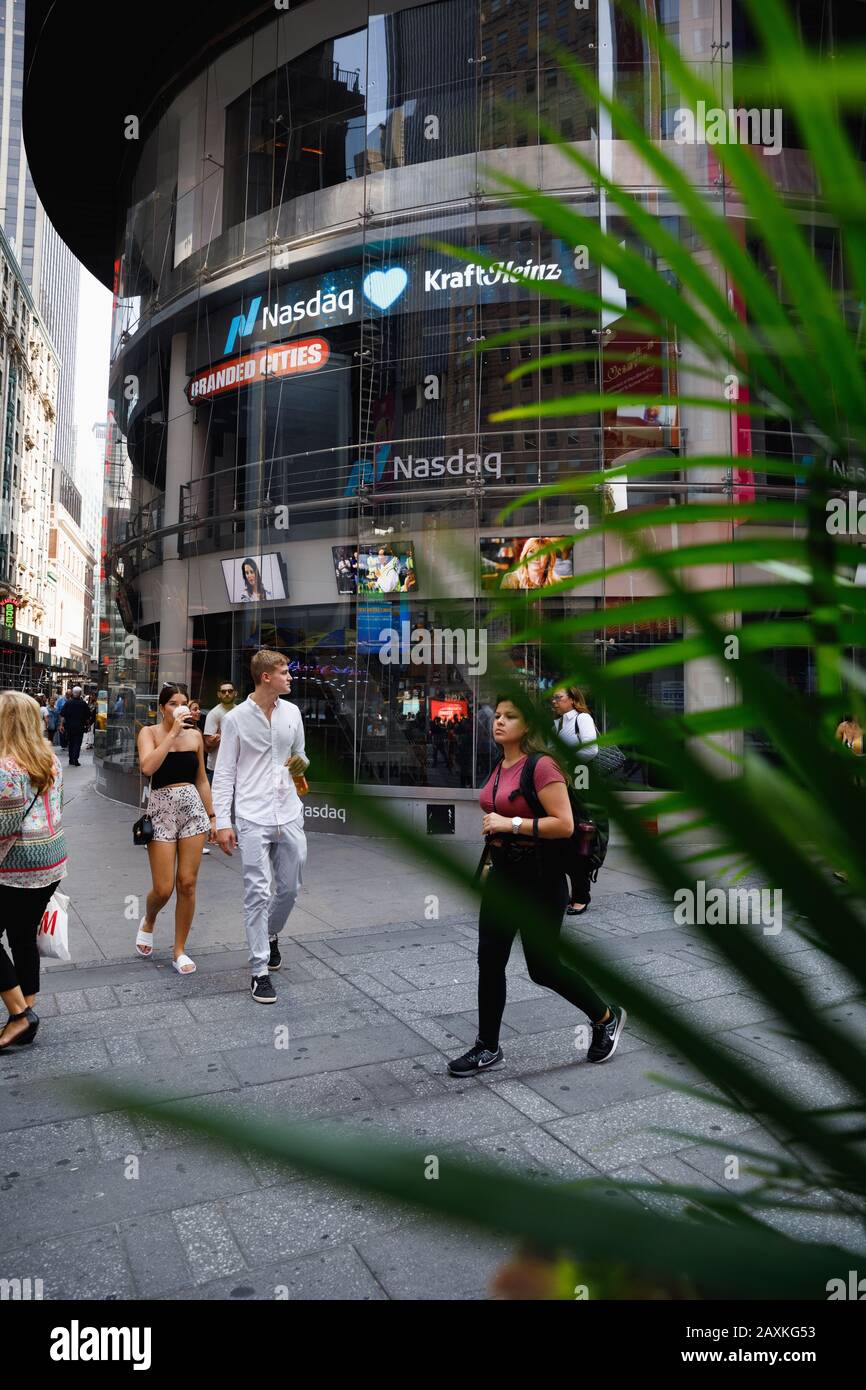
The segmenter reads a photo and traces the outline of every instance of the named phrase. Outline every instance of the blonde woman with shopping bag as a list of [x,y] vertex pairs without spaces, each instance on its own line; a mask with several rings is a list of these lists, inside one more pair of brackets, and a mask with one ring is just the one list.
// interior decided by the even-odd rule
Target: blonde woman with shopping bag
[[36,935],[45,909],[67,871],[67,856],[62,827],[62,773],[60,763],[44,735],[40,707],[31,696],[15,691],[0,692],[0,996],[10,1016],[0,1034],[0,1052],[33,1043],[40,1021],[33,1008],[39,989],[39,958]]

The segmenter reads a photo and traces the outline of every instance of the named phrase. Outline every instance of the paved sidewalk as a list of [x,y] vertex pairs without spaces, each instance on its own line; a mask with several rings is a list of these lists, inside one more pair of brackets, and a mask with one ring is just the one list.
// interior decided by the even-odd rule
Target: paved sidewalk
[[[462,1083],[447,1077],[444,1063],[475,1038],[475,915],[470,903],[380,842],[311,833],[307,882],[284,942],[276,1008],[262,1009],[250,1000],[240,915],[240,865],[215,851],[201,866],[198,914],[189,946],[199,971],[185,980],[170,970],[170,926],[157,926],[155,959],[135,959],[131,945],[148,879],[145,853],[132,847],[130,829],[137,812],[97,796],[87,766],[66,774],[75,963],[46,969],[38,1009],[44,1021],[36,1046],[0,1057],[0,1277],[42,1278],[45,1298],[272,1299],[278,1287],[296,1299],[483,1299],[511,1247],[320,1183],[249,1154],[229,1156],[187,1134],[93,1109],[69,1085],[81,1074],[153,1088],[170,1113],[174,1101],[220,1107],[231,1114],[310,1119],[417,1142],[419,1155],[473,1154],[533,1176],[558,1180],[610,1174],[730,1190],[723,1177],[725,1154],[753,1144],[777,1147],[749,1121],[650,1081],[650,1071],[696,1082],[692,1068],[631,1023],[611,1064],[591,1068],[574,1049],[575,1010],[529,981],[518,945],[512,954],[503,1040],[505,1067]],[[670,904],[651,891],[622,851],[614,850],[589,914],[574,935],[604,946],[674,1009],[723,1037],[726,1045],[825,1106],[847,1097],[775,1030],[766,1005],[743,990],[698,929],[674,926]],[[851,1028],[866,1030],[865,1006],[847,1002],[848,981],[788,928],[769,942]],[[856,1223],[790,1212],[777,1223],[788,1231],[863,1248]],[[425,898],[439,892],[439,920],[425,919]],[[691,1144],[658,1132],[662,1127],[686,1130],[699,1137]],[[290,1048],[275,1048],[275,1025],[289,1027]],[[669,1199],[650,1194],[646,1204],[667,1206]],[[729,1140],[723,1152],[699,1140]],[[138,1157],[138,1178],[128,1178],[132,1155]]]

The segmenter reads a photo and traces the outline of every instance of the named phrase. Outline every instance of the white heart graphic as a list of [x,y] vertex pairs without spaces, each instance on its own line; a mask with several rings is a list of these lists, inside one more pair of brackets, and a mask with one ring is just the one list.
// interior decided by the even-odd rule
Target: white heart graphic
[[399,267],[393,267],[387,271],[373,271],[365,277],[363,283],[363,291],[366,298],[377,307],[383,310],[388,309],[402,294],[408,284],[408,276],[405,270]]

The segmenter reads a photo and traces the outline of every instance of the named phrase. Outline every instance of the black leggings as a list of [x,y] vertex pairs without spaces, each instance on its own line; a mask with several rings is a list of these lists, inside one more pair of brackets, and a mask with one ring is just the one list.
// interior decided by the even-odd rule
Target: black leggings
[[590,877],[592,866],[589,858],[575,856],[570,863],[568,871],[571,882],[570,902],[589,904],[591,900],[591,892]]
[[521,928],[520,934],[530,978],[537,984],[550,988],[581,1010],[596,1024],[609,1007],[578,972],[560,956],[557,945],[568,895],[565,872],[540,872],[531,858],[520,866],[494,866],[485,882],[480,911],[478,955],[479,977],[478,989],[479,1039],[494,1051],[498,1045],[500,1028],[506,999],[506,967],[517,929],[501,923],[501,894],[505,893],[510,901],[529,900],[533,903],[533,932],[531,937]]
[[37,931],[45,909],[58,884],[54,884],[41,888],[0,887],[0,939],[5,930],[12,960],[0,940],[0,992],[6,992],[18,985],[25,996],[38,994],[40,963],[37,947]]

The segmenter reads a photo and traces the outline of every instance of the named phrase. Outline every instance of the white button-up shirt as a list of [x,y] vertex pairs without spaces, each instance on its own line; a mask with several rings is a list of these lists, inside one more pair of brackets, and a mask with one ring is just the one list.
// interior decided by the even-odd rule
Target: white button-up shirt
[[248,699],[227,714],[221,724],[221,742],[212,787],[217,829],[231,829],[231,805],[234,792],[236,818],[263,825],[281,825],[293,822],[303,815],[303,807],[286,764],[291,757],[299,754],[307,764],[302,717],[297,707],[281,699],[276,701],[270,720],[252,698]]

